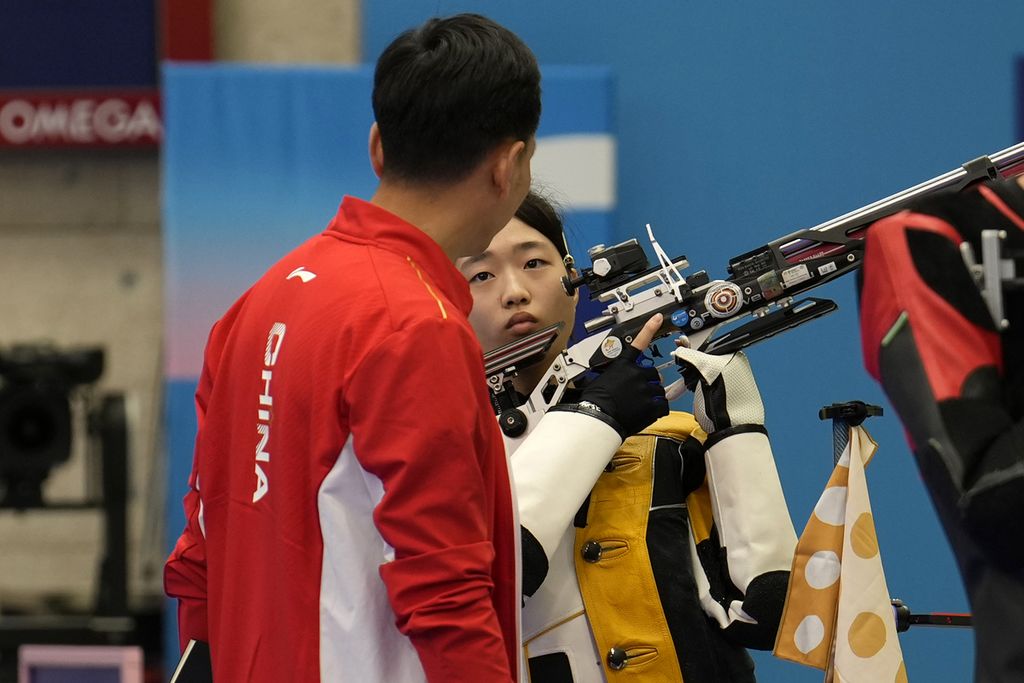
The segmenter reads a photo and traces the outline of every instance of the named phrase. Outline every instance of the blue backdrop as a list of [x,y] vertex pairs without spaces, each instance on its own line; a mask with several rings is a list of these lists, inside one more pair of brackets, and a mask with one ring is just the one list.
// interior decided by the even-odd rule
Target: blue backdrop
[[[372,62],[395,33],[432,15],[474,10],[495,18],[520,34],[544,63],[610,65],[616,78],[615,104],[619,147],[616,237],[639,235],[644,222],[652,222],[669,254],[685,253],[695,267],[723,277],[728,258],[780,235],[818,223],[952,169],[971,158],[1005,148],[1024,137],[1018,56],[1024,53],[1024,3],[1014,0],[968,3],[945,0],[864,0],[844,3],[785,0],[764,3],[651,0],[647,2],[500,0],[410,2],[406,0],[364,2],[364,61]],[[852,278],[824,288],[840,303],[841,312],[766,343],[750,352],[767,409],[781,475],[797,528],[801,530],[831,468],[830,427],[816,419],[819,406],[853,398],[889,406],[862,368]],[[868,473],[889,589],[917,611],[967,610],[956,569],[893,413],[868,424],[882,447]],[[969,631],[914,629],[901,636],[910,681],[970,681],[973,649]],[[820,672],[759,656],[758,663],[762,682],[821,681]]]

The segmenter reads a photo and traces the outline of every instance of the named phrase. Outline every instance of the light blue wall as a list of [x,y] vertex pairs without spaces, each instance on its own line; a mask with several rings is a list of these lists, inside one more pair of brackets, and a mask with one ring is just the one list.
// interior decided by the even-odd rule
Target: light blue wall
[[[686,253],[693,265],[723,277],[727,258],[795,229],[808,227],[951,169],[971,158],[1005,148],[1024,136],[1024,128],[1015,119],[1022,96],[1014,78],[1016,61],[1024,54],[1024,3],[1014,0],[967,3],[943,0],[720,2],[657,0],[631,3],[605,0],[434,2],[375,0],[364,3],[364,61],[372,63],[393,35],[431,15],[475,10],[501,21],[521,35],[545,64],[610,64],[617,77],[617,128],[620,147],[617,237],[637,236],[644,222],[652,222],[670,254]],[[862,369],[851,279],[826,287],[842,308],[838,314],[754,348],[751,355],[765,399],[780,471],[798,530],[802,527],[830,471],[830,428],[815,418],[820,405],[856,398],[889,406]],[[894,415],[870,422],[881,448],[868,473],[890,592],[918,611],[967,610],[959,579]],[[970,681],[973,648],[968,631],[911,630],[901,638],[911,681]],[[759,656],[760,681],[819,681],[819,672]]]

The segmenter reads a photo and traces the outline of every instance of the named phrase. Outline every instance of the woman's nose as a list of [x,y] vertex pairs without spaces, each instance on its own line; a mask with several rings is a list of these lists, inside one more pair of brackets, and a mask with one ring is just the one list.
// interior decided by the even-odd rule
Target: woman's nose
[[530,296],[528,288],[524,286],[520,278],[514,276],[507,279],[507,285],[503,294],[503,304],[507,307],[528,303],[530,300]]

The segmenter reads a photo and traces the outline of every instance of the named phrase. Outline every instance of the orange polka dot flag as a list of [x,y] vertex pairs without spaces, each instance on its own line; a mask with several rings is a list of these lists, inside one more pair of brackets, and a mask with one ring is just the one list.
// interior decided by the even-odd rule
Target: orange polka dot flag
[[797,545],[784,612],[774,650],[777,657],[825,670],[825,683],[903,683],[908,681],[882,565],[871,509],[864,469],[878,447],[863,427],[851,428],[849,442],[820,497]]

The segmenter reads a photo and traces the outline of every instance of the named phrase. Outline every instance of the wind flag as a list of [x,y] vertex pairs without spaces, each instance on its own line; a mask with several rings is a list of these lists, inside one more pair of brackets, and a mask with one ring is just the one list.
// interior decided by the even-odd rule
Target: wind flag
[[796,548],[784,612],[774,650],[775,656],[826,671],[824,683],[905,683],[908,679],[896,630],[895,618],[884,576],[870,503],[864,469],[878,448],[863,426],[851,427],[849,441],[809,519]]

